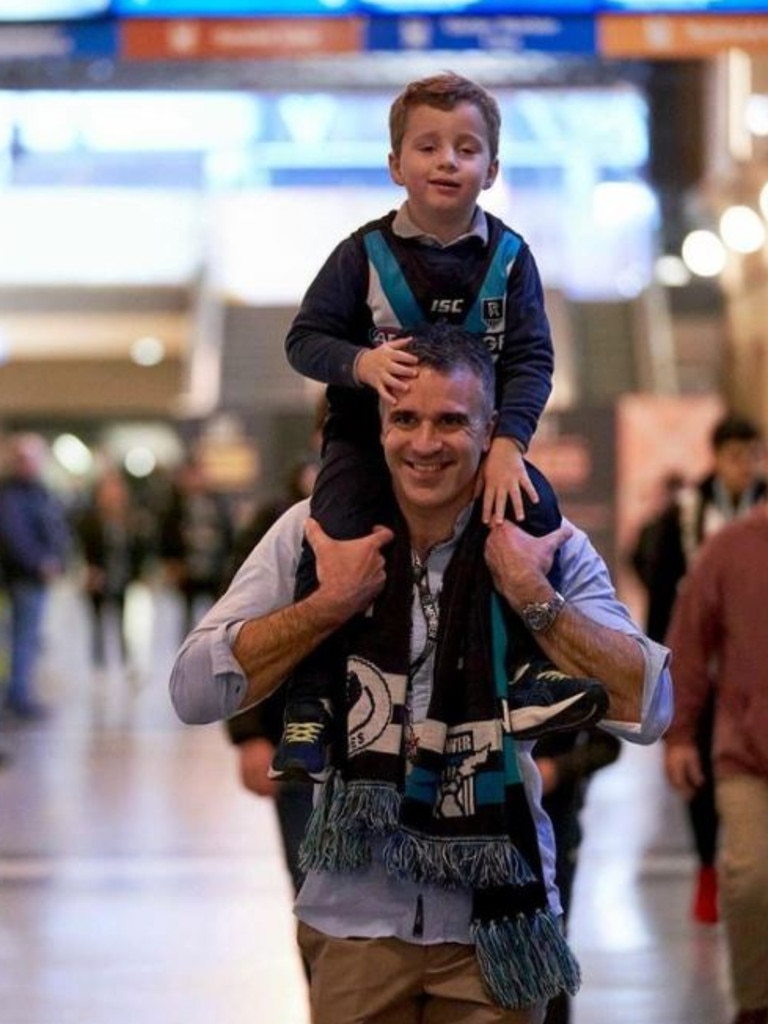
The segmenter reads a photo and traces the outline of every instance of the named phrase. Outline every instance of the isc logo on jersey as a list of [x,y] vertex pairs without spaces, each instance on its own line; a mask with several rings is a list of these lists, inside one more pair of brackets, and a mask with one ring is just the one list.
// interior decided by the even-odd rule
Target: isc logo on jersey
[[433,299],[430,310],[433,314],[450,315],[461,315],[464,310],[464,299],[455,299],[445,298],[443,299]]

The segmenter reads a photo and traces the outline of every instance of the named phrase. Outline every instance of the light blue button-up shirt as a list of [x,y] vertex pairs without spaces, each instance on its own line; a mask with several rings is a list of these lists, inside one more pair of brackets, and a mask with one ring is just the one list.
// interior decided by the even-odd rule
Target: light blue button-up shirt
[[[186,639],[174,663],[170,684],[173,705],[183,722],[206,723],[233,716],[239,709],[248,684],[231,648],[242,624],[292,603],[294,581],[309,504],[304,500],[288,511],[269,531],[243,564],[228,590]],[[469,890],[449,890],[393,878],[387,874],[375,847],[371,866],[353,873],[310,872],[297,898],[295,911],[300,920],[329,935],[340,937],[396,937],[406,941],[428,944],[447,942],[471,943],[469,931],[472,895]],[[641,721],[636,723],[602,722],[601,727],[631,742],[646,744],[659,739],[672,716],[672,692],[667,649],[645,637],[632,621],[626,608],[618,601],[605,565],[585,534],[573,526],[573,534],[560,548],[562,578],[560,590],[567,602],[593,621],[635,637],[643,653],[645,668]],[[518,743],[519,764],[530,808],[536,824],[549,903],[555,913],[562,912],[554,876],[554,839],[549,821],[541,806],[541,780],[532,755],[533,743]],[[426,562],[431,593],[437,595],[463,523],[460,517],[455,537],[432,548]],[[413,723],[425,719],[431,693],[432,659],[426,661],[412,682],[411,713]],[[424,647],[427,625],[414,587],[412,651],[416,656]]]

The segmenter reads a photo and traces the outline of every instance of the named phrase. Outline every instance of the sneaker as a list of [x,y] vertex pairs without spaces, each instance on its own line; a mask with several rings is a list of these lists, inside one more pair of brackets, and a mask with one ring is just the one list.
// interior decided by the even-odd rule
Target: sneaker
[[697,922],[705,924],[715,924],[719,921],[718,902],[718,884],[716,867],[710,866],[702,866],[698,872],[692,910],[692,916]]
[[603,685],[591,679],[569,677],[548,663],[524,663],[510,683],[505,711],[506,725],[513,737],[522,740],[537,739],[552,733],[575,730],[589,726],[605,717],[608,707],[608,697]]
[[319,701],[299,703],[290,709],[290,719],[287,711],[283,734],[268,772],[269,778],[284,781],[307,782],[323,782],[329,775],[330,730],[331,720],[323,705]]

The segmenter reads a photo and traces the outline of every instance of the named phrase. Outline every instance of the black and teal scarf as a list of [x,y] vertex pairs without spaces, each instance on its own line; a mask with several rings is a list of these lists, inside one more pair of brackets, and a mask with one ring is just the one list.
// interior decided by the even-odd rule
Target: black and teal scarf
[[347,664],[346,755],[321,790],[302,848],[303,869],[352,872],[370,863],[372,836],[384,837],[384,864],[392,875],[424,883],[473,889],[471,932],[484,979],[495,1000],[505,1008],[525,1007],[563,992],[575,993],[580,981],[578,965],[548,905],[536,830],[519,769],[515,744],[504,724],[509,672],[507,608],[494,592],[484,557],[485,531],[476,508],[445,574],[441,596],[432,696],[426,721],[416,725],[409,772],[404,751],[410,734],[407,712],[413,572],[407,531],[401,523],[388,553],[387,583],[372,612],[355,624]]

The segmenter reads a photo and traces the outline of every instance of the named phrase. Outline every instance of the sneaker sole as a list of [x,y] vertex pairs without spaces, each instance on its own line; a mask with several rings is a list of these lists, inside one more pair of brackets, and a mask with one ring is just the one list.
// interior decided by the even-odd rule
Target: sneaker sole
[[590,694],[579,693],[570,698],[552,705],[544,706],[531,705],[509,712],[509,722],[511,734],[517,739],[536,739],[552,733],[575,730],[598,721],[605,715],[607,708],[607,701],[602,693],[599,698]]
[[268,778],[274,781],[302,783],[308,784],[321,783],[325,782],[330,774],[330,767],[317,772],[308,772],[304,766],[298,765],[287,765],[285,768],[277,769],[270,767],[267,772]]

